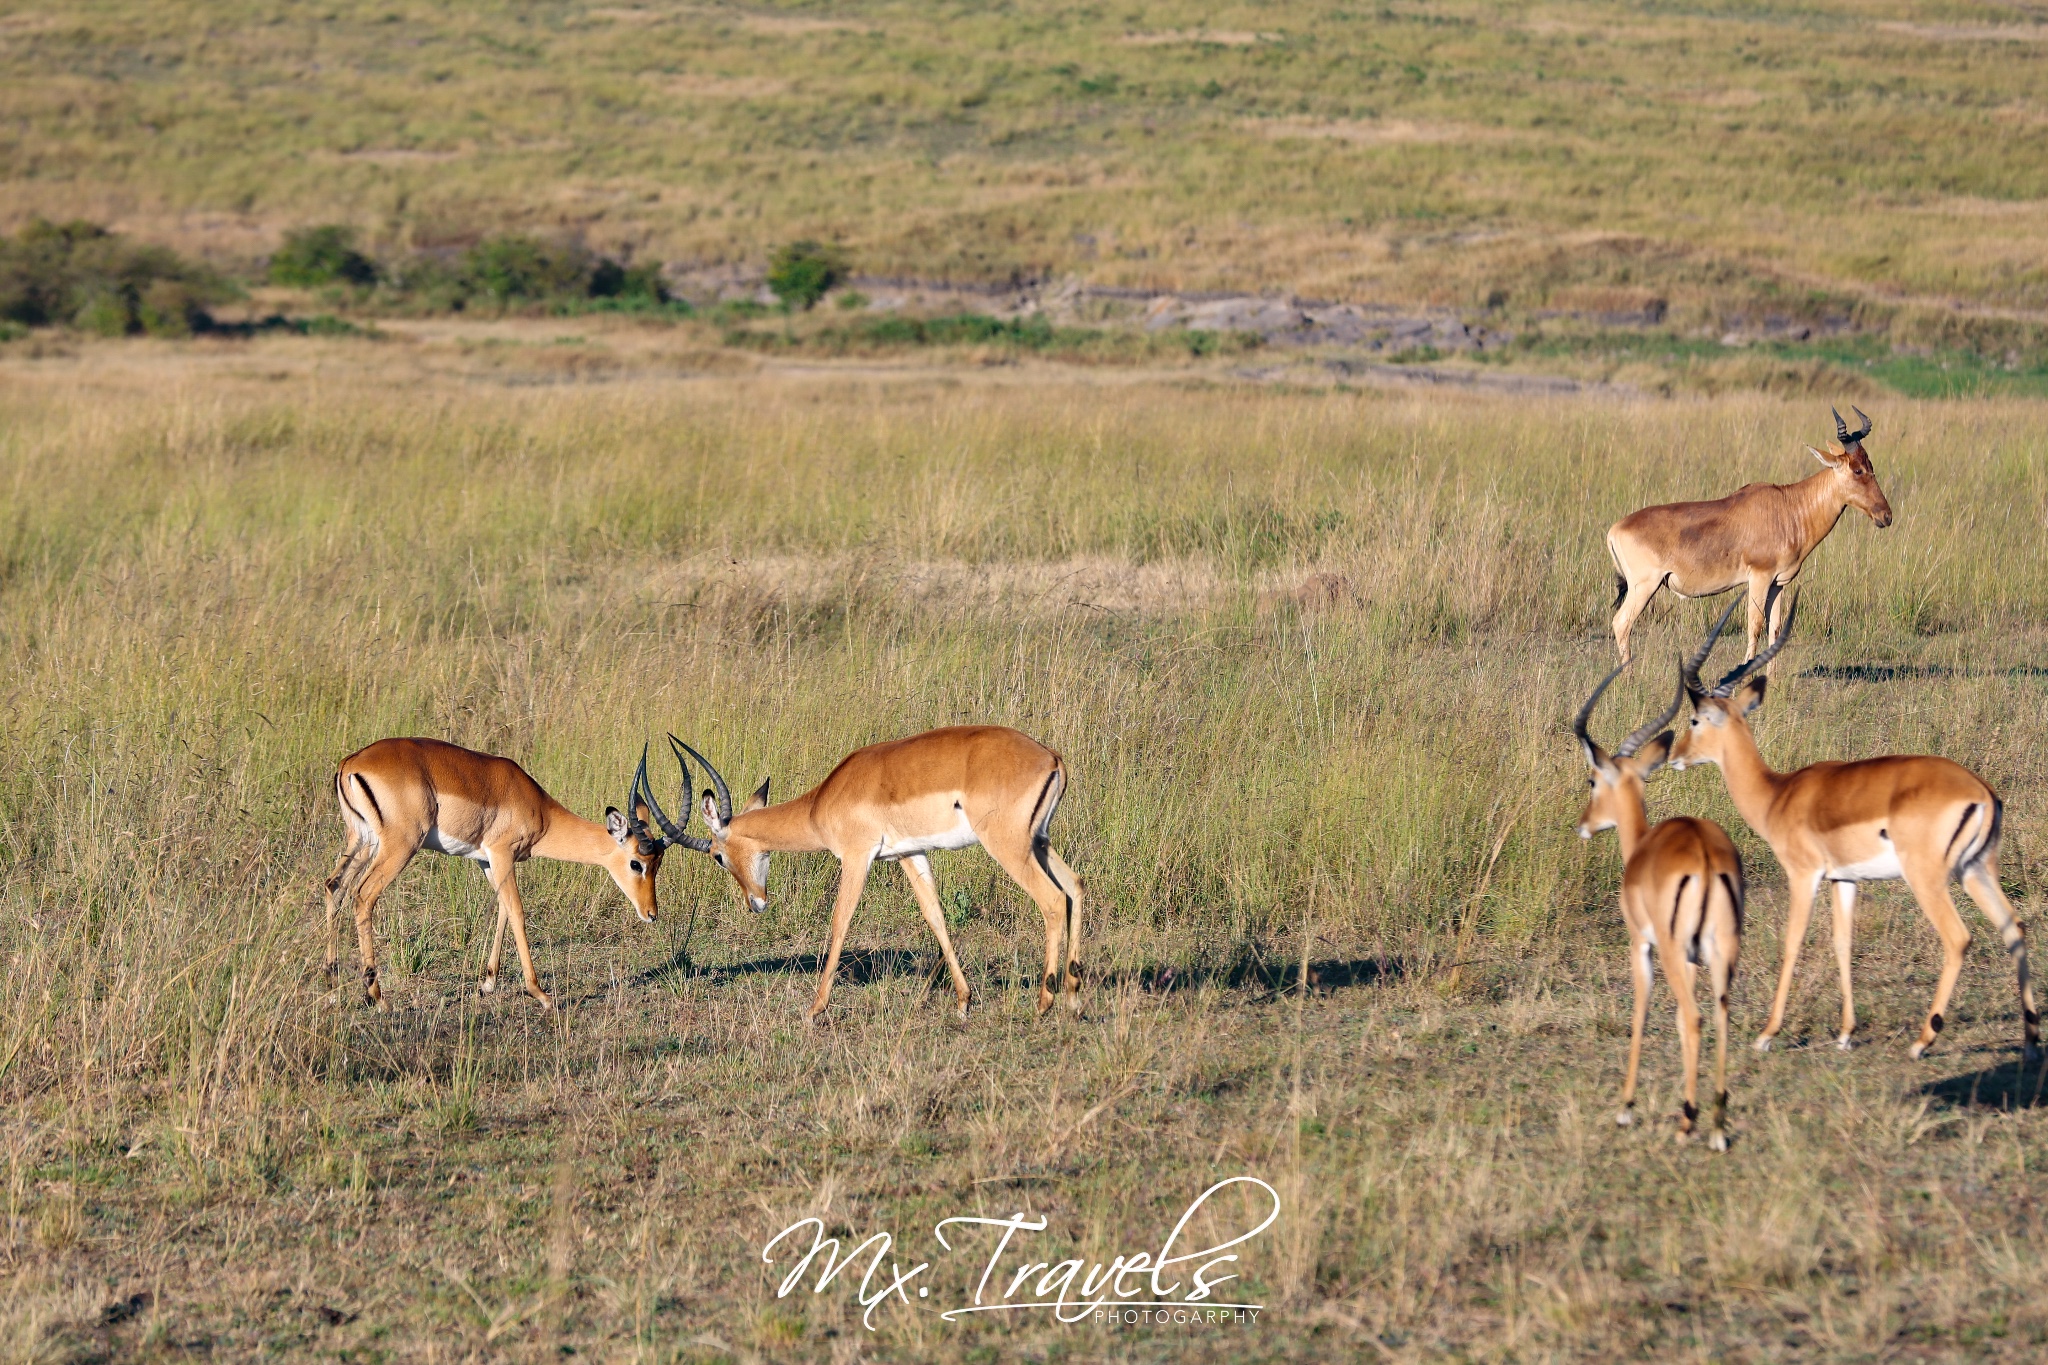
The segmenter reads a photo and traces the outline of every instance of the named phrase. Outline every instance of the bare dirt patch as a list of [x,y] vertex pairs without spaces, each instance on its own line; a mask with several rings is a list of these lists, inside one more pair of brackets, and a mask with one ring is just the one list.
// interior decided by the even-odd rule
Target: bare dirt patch
[[1251,46],[1263,42],[1280,41],[1281,34],[1243,30],[1225,30],[1195,29],[1178,31],[1127,33],[1118,41],[1131,46],[1161,46],[1177,44],[1201,44],[1221,46]]
[[670,93],[691,97],[713,99],[753,99],[774,97],[788,92],[792,84],[786,79],[761,76],[725,76],[706,74],[688,74],[662,78],[659,82],[661,88]]
[[1985,42],[2048,42],[2048,25],[1995,25],[1919,24],[1896,21],[1885,21],[1876,25],[1880,30],[1938,41]]
[[1379,120],[1358,120],[1254,119],[1244,125],[1270,138],[1325,139],[1363,146],[1465,143],[1509,137],[1507,130],[1478,128],[1467,125],[1423,122],[1401,119]]

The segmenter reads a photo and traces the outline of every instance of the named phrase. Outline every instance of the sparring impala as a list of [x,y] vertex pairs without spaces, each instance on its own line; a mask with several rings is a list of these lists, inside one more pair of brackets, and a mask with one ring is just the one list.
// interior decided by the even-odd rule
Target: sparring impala
[[[1879,529],[1890,526],[1893,514],[1862,444],[1873,428],[1870,419],[1852,406],[1863,426],[1852,432],[1836,410],[1837,439],[1826,452],[1805,447],[1826,468],[1793,485],[1750,484],[1719,500],[1651,506],[1633,513],[1611,526],[1606,539],[1616,571],[1616,609],[1612,625],[1622,663],[1630,661],[1630,629],[1661,588],[1669,587],[1680,598],[1708,597],[1746,586],[1749,604],[1746,655],[1753,655],[1766,632],[1766,604],[1771,587],[1791,584],[1809,556],[1850,506],[1865,512]],[[1774,635],[1779,622],[1772,618],[1768,630]]]
[[731,875],[753,911],[765,909],[770,853],[829,851],[841,861],[841,872],[822,976],[807,1016],[813,1024],[823,1017],[853,913],[874,861],[898,861],[949,970],[961,1019],[968,1014],[970,991],[949,936],[927,854],[980,844],[1041,908],[1046,932],[1046,965],[1037,1000],[1042,1014],[1065,988],[1069,1009],[1079,1012],[1081,882],[1049,843],[1047,829],[1067,784],[1061,756],[1015,729],[995,726],[946,727],[860,749],[846,757],[811,792],[770,806],[766,780],[737,813],[724,778],[695,748],[669,737],[687,789],[690,780],[686,754],[703,766],[712,785],[700,802],[709,837],[688,835],[655,802],[652,815],[670,841],[708,854]]
[[1712,821],[1678,816],[1648,827],[1644,783],[1666,761],[1674,738],[1665,728],[1680,708],[1684,692],[1676,692],[1668,709],[1626,737],[1611,755],[1588,735],[1588,724],[1599,698],[1626,666],[1621,664],[1597,685],[1574,720],[1574,731],[1591,770],[1589,800],[1578,827],[1582,839],[1615,828],[1625,862],[1619,899],[1631,939],[1631,978],[1634,988],[1631,1040],[1618,1124],[1632,1124],[1644,1032],[1657,962],[1675,994],[1683,1063],[1684,1101],[1676,1135],[1684,1142],[1696,1129],[1701,1015],[1695,996],[1698,964],[1705,963],[1715,1008],[1717,1031],[1713,1149],[1726,1151],[1727,1057],[1730,982],[1740,953],[1745,887],[1741,858],[1724,830]]
[[506,928],[510,924],[528,992],[548,1011],[554,1006],[539,984],[526,934],[524,910],[514,876],[516,864],[533,857],[604,866],[644,922],[657,917],[656,876],[668,841],[650,831],[645,749],[624,813],[608,808],[604,825],[585,819],[556,802],[515,762],[433,739],[389,738],[370,745],[341,762],[334,785],[349,837],[326,885],[327,974],[331,982],[337,973],[336,908],[351,904],[359,940],[365,992],[370,1003],[383,1008],[375,961],[373,914],[377,899],[421,849],[477,860],[498,897],[499,915],[480,991],[493,992]]
[[1708,687],[1697,674],[1720,631],[1718,623],[1683,674],[1695,714],[1671,755],[1674,768],[1708,762],[1720,766],[1730,798],[1749,826],[1767,842],[1788,877],[1789,906],[1780,975],[1769,1019],[1755,1047],[1766,1052],[1783,1026],[1791,984],[1816,895],[1823,881],[1834,887],[1833,939],[1842,996],[1838,1048],[1849,1049],[1856,1026],[1851,979],[1851,943],[1858,888],[1863,882],[1904,879],[1943,943],[1943,962],[1931,1007],[1910,1055],[1918,1059],[1940,1034],[1970,936],[1947,889],[1951,879],[1959,880],[1997,930],[2015,966],[2022,1017],[2024,1057],[2038,1057],[2038,1021],[2031,988],[2024,927],[1999,884],[1998,867],[2003,804],[1976,775],[1944,757],[1890,756],[1848,762],[1824,761],[1784,774],[1766,766],[1746,718],[1765,698],[1766,679],[1757,673],[1784,646],[1796,616],[1796,599],[1785,611],[1784,625],[1768,647]]

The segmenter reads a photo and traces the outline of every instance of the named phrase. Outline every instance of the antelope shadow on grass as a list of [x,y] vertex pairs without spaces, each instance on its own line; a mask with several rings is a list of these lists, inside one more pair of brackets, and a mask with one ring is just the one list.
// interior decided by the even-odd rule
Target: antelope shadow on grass
[[1799,674],[1802,678],[1850,682],[1886,682],[1912,680],[1928,680],[1975,676],[2048,677],[2048,667],[2030,664],[1987,669],[1958,669],[1942,665],[1890,664],[1817,665]]
[[1917,1092],[1947,1107],[1963,1109],[2008,1111],[2048,1107],[2048,1065],[2028,1066],[2016,1058],[1992,1067],[1951,1077],[1921,1086]]
[[[1292,990],[1300,976],[1300,960],[1285,960],[1284,955],[1246,952],[1225,963],[1192,966],[1155,964],[1088,974],[1087,980],[1100,987],[1134,984],[1147,993],[1163,993],[1209,986],[1227,989]],[[665,963],[636,975],[633,983],[644,986],[678,974],[715,983],[759,974],[816,974],[824,965],[819,954],[773,956],[722,966],[696,964],[680,951]],[[843,952],[840,966],[841,982],[859,985],[887,979],[941,974],[944,964],[937,953],[894,949]],[[1403,976],[1404,965],[1395,959],[1316,959],[1309,964],[1310,989],[1323,992],[1375,984]],[[998,988],[1036,987],[1036,974],[1016,976],[987,971],[981,979]]]

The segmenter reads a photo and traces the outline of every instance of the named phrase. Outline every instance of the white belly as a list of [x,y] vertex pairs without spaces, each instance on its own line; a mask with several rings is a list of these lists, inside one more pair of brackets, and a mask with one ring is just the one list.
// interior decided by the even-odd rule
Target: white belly
[[1896,850],[1887,841],[1881,854],[1861,862],[1831,867],[1823,874],[1826,880],[1860,882],[1902,879],[1903,873]]
[[899,859],[933,851],[954,850],[974,845],[979,841],[964,813],[955,808],[955,823],[941,830],[911,834],[894,831],[886,832],[875,856],[883,860]]
[[421,842],[421,847],[429,851],[484,861],[488,860],[479,847],[454,838],[436,828],[430,830]]

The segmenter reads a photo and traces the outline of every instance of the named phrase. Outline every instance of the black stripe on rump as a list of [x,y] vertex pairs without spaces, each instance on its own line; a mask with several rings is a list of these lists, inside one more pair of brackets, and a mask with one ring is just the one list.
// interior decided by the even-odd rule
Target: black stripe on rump
[[353,775],[360,789],[370,804],[377,824],[381,826],[383,822],[381,808],[364,776],[358,772]]

